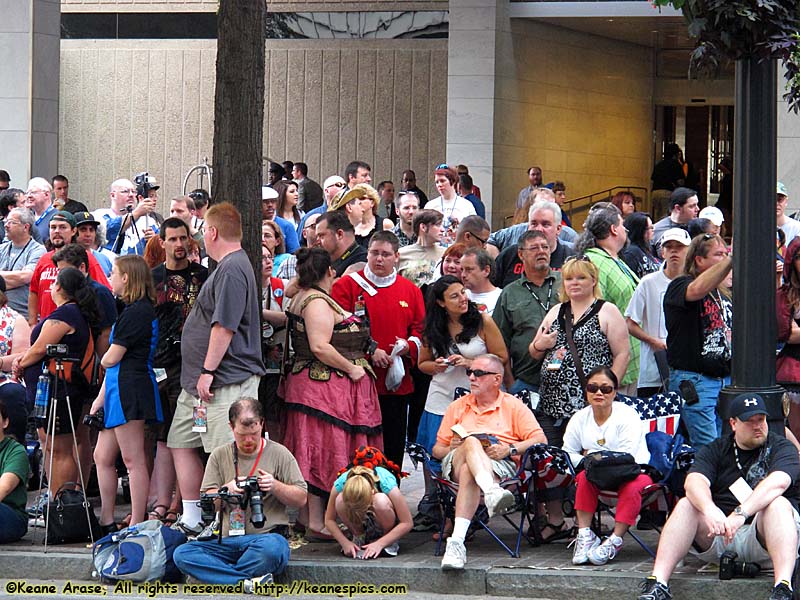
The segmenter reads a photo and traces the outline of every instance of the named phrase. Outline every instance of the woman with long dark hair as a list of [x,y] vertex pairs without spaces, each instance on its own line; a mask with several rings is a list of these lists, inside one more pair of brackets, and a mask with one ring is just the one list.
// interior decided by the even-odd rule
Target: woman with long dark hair
[[660,269],[661,261],[652,251],[652,242],[654,227],[651,218],[646,213],[635,212],[625,217],[624,222],[628,237],[628,244],[620,253],[620,257],[640,279],[650,273],[656,272]]
[[[46,356],[47,346],[59,344],[67,345],[66,359],[82,359],[91,335],[97,340],[100,333],[99,325],[100,319],[97,299],[85,275],[75,267],[68,267],[60,270],[51,289],[51,297],[57,308],[34,327],[31,333],[31,348],[13,361],[13,371],[18,378],[25,377],[29,406],[33,406],[36,392],[38,378],[49,365],[51,359]],[[54,495],[65,482],[80,481],[78,467],[73,455],[73,428],[78,426],[83,403],[92,399],[90,392],[74,380],[68,383],[59,381],[57,386],[51,382],[51,392],[56,394],[56,421],[53,435],[44,435],[52,432],[48,409],[48,418],[37,421],[41,439],[46,439],[43,451],[45,465],[49,470],[51,450],[53,455],[52,470],[48,472],[49,488]],[[65,362],[65,369],[72,365]]]

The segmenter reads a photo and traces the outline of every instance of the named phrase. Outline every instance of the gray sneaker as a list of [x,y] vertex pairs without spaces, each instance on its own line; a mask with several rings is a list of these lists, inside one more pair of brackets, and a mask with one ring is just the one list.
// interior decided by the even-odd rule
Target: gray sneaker
[[220,530],[220,522],[215,519],[212,523],[205,527],[201,532],[196,538],[197,541],[206,541],[211,540],[217,538]]
[[194,540],[205,531],[202,522],[193,527],[183,523],[181,519],[178,519],[170,528],[170,529],[182,532],[190,541]]
[[453,539],[448,537],[445,552],[441,562],[441,566],[442,570],[460,570],[464,569],[466,561],[466,549],[463,543]]
[[42,516],[45,512],[50,499],[48,490],[44,488],[38,496],[37,496],[32,505],[27,508],[26,511],[29,517],[34,518]]
[[249,579],[243,580],[243,588],[245,593],[261,595],[270,595],[272,591],[271,588],[266,588],[266,586],[270,586],[274,583],[274,579],[272,573],[268,573],[262,576]]
[[508,490],[497,486],[484,493],[484,502],[490,518],[497,514],[502,514],[512,508],[515,503],[514,495]]

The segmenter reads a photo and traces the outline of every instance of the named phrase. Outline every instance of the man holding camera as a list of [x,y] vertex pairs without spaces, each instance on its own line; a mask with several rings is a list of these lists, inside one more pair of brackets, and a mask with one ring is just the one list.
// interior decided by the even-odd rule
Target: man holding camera
[[288,524],[286,508],[301,508],[307,500],[306,484],[295,459],[284,446],[263,437],[264,419],[258,399],[244,397],[231,405],[228,414],[234,442],[218,447],[212,452],[207,464],[201,487],[203,494],[201,502],[207,508],[215,502],[222,537],[190,542],[177,548],[173,556],[175,563],[184,574],[205,583],[235,585],[243,581],[245,593],[259,592],[257,586],[272,583],[272,574],[282,572],[289,560],[289,544],[282,535],[272,532],[276,527]]
[[[158,230],[157,222],[152,214],[155,210],[157,200],[148,196],[140,196],[138,204],[136,203],[138,187],[128,179],[118,179],[111,184],[110,191],[110,207],[106,209],[98,209],[93,212],[94,217],[105,226],[107,243],[106,248],[119,255],[132,254],[143,254],[145,244]],[[117,239],[122,234],[122,239]]]
[[768,430],[766,405],[760,394],[748,393],[737,396],[730,405],[730,423],[733,433],[718,439],[700,449],[685,482],[686,496],[678,502],[663,530],[652,575],[643,582],[639,600],[668,600],[672,598],[668,583],[669,577],[680,560],[690,551],[704,562],[721,562],[720,578],[731,576],[732,558],[745,563],[756,563],[763,568],[773,567],[775,585],[769,598],[773,600],[792,599],[791,580],[798,549],[798,531],[800,527],[798,479],[800,475],[800,461],[796,447],[784,437]]

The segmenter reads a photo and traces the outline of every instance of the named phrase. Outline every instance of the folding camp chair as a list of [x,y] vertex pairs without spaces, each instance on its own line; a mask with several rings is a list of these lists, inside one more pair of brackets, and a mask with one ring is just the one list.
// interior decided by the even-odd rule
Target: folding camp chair
[[[682,494],[682,485],[686,474],[694,460],[695,450],[682,442],[682,437],[679,433],[680,417],[683,400],[681,396],[674,392],[656,394],[649,398],[640,398],[618,395],[617,400],[625,403],[637,410],[645,428],[648,449],[651,453],[651,476],[654,480],[653,484],[646,487],[641,492],[643,509],[667,514],[674,505],[676,496]],[[618,494],[613,491],[601,490],[594,525],[595,532],[601,536],[600,519],[604,511],[613,516]],[[655,553],[640,537],[633,529],[629,527],[628,532],[635,541],[655,559]],[[660,533],[661,526],[654,523],[653,528]]]

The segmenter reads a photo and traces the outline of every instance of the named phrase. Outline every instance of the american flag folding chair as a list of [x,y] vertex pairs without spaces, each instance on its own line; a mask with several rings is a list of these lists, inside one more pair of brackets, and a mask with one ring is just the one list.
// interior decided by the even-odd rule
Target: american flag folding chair
[[[682,436],[674,437],[679,434],[680,417],[683,400],[677,392],[657,393],[649,398],[638,398],[619,394],[616,399],[625,403],[637,410],[642,421],[651,455],[651,465],[657,464],[656,452],[661,454],[660,466],[668,461],[673,467],[667,474],[653,468],[650,473],[655,482],[641,491],[643,509],[667,514],[674,505],[676,495],[682,493],[682,486],[686,473],[694,460],[695,450],[682,442]],[[613,515],[618,496],[617,492],[601,490],[594,527],[600,536],[600,518],[603,512]],[[630,528],[628,532],[639,545],[655,559],[655,552]],[[660,434],[654,432],[660,432],[670,437],[672,442],[665,447],[657,443]],[[660,533],[662,528],[654,523],[652,527]]]

